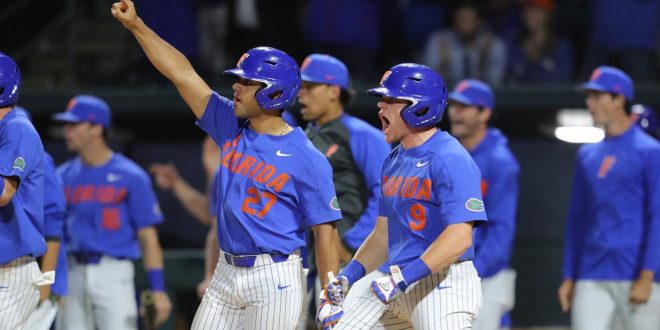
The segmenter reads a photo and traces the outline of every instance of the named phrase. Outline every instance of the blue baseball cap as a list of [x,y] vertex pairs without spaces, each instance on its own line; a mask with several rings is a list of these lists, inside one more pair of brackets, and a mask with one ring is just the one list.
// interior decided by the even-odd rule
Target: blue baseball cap
[[460,81],[453,91],[449,94],[449,100],[464,104],[471,106],[493,109],[494,105],[494,95],[490,86],[481,81],[472,79],[465,79]]
[[111,114],[109,105],[104,101],[97,97],[89,95],[78,95],[71,99],[68,104],[65,112],[54,114],[53,120],[61,122],[78,123],[87,122],[109,128],[111,125]]
[[349,74],[346,65],[338,59],[329,55],[321,54],[312,54],[305,58],[301,66],[301,75],[302,81],[323,84],[336,85],[347,91],[349,85]]
[[619,69],[608,66],[600,66],[594,70],[590,78],[589,82],[582,84],[582,88],[585,90],[592,90],[623,95],[629,102],[634,99],[634,88],[632,80],[626,73]]

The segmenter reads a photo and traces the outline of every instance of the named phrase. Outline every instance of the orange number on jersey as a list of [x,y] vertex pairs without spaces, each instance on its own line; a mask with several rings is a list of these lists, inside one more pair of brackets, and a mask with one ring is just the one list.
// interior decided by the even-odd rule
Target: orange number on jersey
[[[261,219],[266,215],[277,200],[277,196],[269,192],[262,192],[260,195],[258,190],[254,187],[249,187],[247,191],[248,197],[246,197],[242,205],[241,210],[246,213],[251,215],[255,215]],[[266,205],[259,212],[250,206],[250,204],[259,204],[262,197],[267,199]]]
[[410,228],[415,231],[420,231],[425,228],[427,219],[426,218],[426,210],[423,205],[419,204],[415,204],[410,207],[409,213],[412,219],[409,223]]

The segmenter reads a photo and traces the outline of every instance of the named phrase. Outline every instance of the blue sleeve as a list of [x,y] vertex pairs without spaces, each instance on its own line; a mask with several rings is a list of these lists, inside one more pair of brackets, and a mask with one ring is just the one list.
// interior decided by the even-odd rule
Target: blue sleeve
[[477,229],[485,232],[479,237],[483,240],[475,243],[479,246],[479,254],[474,262],[479,274],[494,274],[499,266],[509,261],[514,238],[519,186],[519,167],[515,160],[503,162],[497,162],[493,164],[497,172],[492,178],[483,197],[488,217],[488,224]]
[[383,134],[374,130],[370,131],[356,132],[351,136],[350,145],[353,158],[359,170],[362,174],[369,194],[365,210],[351,229],[345,232],[343,238],[345,242],[349,244],[352,249],[357,249],[366,238],[373,230],[378,213],[380,194],[380,170],[386,157],[390,151],[390,146],[386,142]]
[[48,237],[62,237],[63,233],[63,225],[66,209],[66,203],[64,197],[62,182],[56,172],[53,159],[46,153],[44,153],[44,214],[45,236]]
[[332,169],[327,159],[323,155],[319,154],[319,158],[307,167],[309,175],[299,176],[305,180],[296,181],[299,200],[299,208],[306,220],[307,226],[313,226],[342,219],[342,215],[337,200],[334,184],[332,180]]
[[647,156],[644,162],[645,166],[645,181],[646,203],[645,207],[648,215],[647,217],[646,246],[643,257],[642,269],[651,270],[656,272],[660,271],[660,177],[660,148],[655,148]]
[[576,273],[579,261],[581,255],[581,251],[579,242],[584,236],[584,225],[586,218],[586,193],[585,180],[581,165],[581,156],[578,155],[575,166],[572,190],[567,219],[565,240],[564,263],[564,268],[563,273],[564,279],[576,279]]
[[42,161],[43,153],[43,147],[40,138],[36,132],[26,125],[19,123],[11,123],[6,126],[7,133],[0,142],[0,176],[9,177],[16,177],[22,182],[33,169]]
[[212,217],[216,217],[217,213],[217,204],[219,184],[219,171],[216,171],[216,172],[212,180],[212,184],[210,188],[209,195],[209,211],[212,216]]
[[127,197],[128,211],[131,224],[138,230],[142,228],[155,225],[163,221],[163,217],[157,200],[151,184],[150,177],[143,172],[138,175],[133,177],[128,187]]
[[444,162],[438,158],[433,167],[433,190],[435,195],[438,196],[440,201],[439,209],[442,219],[449,225],[474,221],[475,228],[483,222],[487,221],[486,213],[480,189],[481,174],[478,168],[470,156],[466,153],[464,154],[453,155],[443,158]]
[[225,140],[233,135],[238,130],[238,119],[234,114],[233,110],[234,106],[232,101],[213,92],[209,100],[203,115],[197,122],[197,125],[203,130],[215,141],[218,146],[222,146]]
[[65,246],[63,241],[61,239],[60,243],[60,247],[59,251],[58,258],[55,270],[56,274],[55,283],[52,285],[51,290],[54,294],[61,296],[66,296],[68,288],[68,280],[67,259]]

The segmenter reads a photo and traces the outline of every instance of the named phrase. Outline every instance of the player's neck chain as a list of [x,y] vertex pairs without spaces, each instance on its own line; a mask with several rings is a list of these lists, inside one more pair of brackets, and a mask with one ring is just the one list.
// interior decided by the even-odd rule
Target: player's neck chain
[[281,131],[279,135],[280,135],[280,136],[284,134],[289,127],[288,123],[285,122],[285,126],[282,131]]

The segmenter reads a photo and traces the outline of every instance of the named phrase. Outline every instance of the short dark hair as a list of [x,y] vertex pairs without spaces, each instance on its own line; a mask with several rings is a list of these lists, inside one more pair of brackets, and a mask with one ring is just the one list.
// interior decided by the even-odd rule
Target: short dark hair
[[340,91],[339,101],[342,106],[346,106],[350,104],[354,99],[356,95],[356,92],[352,89],[345,89],[341,88]]
[[623,94],[613,93],[608,93],[610,94],[612,98],[617,98],[615,97],[620,96],[624,98],[624,105],[623,105],[626,115],[631,115],[631,103]]

